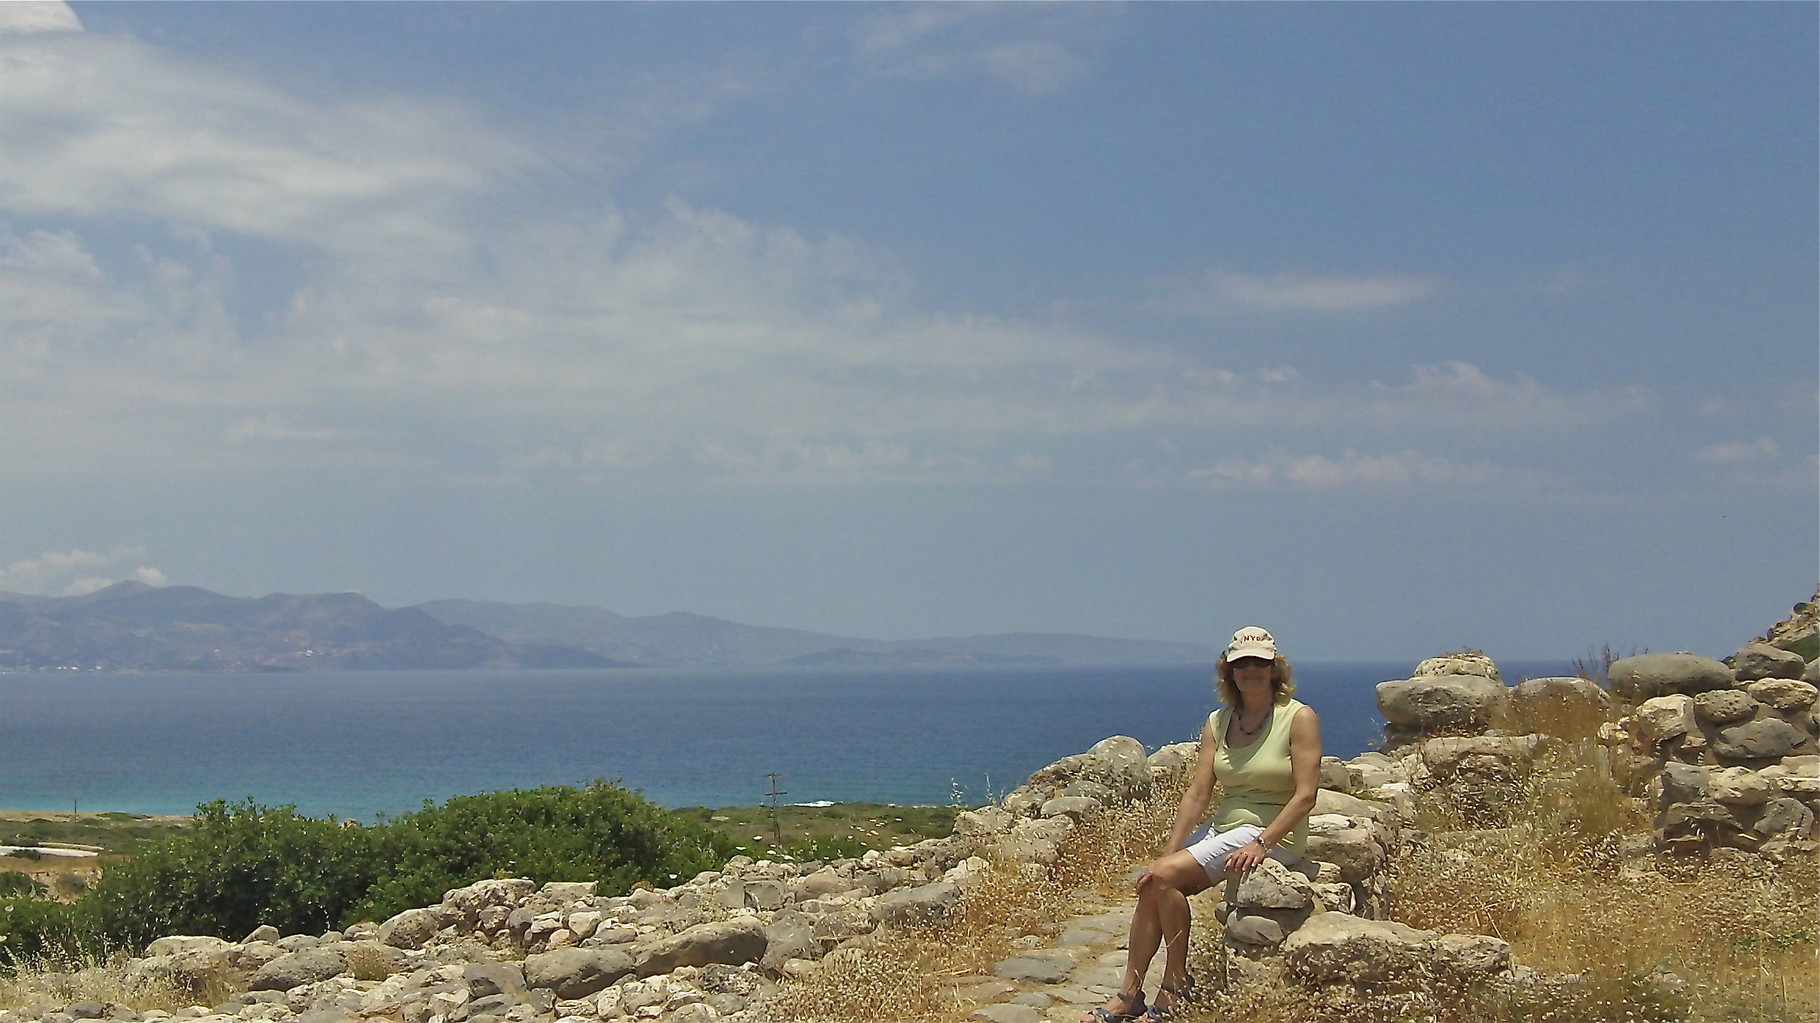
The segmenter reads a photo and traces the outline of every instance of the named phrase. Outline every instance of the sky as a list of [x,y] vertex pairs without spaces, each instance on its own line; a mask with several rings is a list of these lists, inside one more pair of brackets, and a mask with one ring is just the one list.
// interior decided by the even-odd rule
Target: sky
[[1820,308],[1817,7],[1811,4],[150,4],[6,2],[0,6],[0,590],[78,594],[125,577],[241,595],[357,591],[391,607],[444,597],[596,605],[632,616],[683,610],[746,622],[887,639],[1032,630],[1221,643],[1240,625],[1268,626],[1293,658],[1410,659],[1468,646],[1502,657],[1574,659],[1600,647],[1728,654],[1812,593],[1820,572]]

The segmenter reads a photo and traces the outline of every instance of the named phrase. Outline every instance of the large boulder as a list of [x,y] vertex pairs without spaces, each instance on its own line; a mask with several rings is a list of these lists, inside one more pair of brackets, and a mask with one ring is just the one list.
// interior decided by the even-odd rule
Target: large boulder
[[550,989],[558,999],[573,1000],[601,991],[634,971],[634,958],[622,949],[564,947],[527,956],[524,963],[524,974],[528,987]]
[[1591,680],[1572,676],[1559,676],[1528,679],[1518,684],[1508,696],[1515,709],[1532,717],[1545,715],[1560,714],[1601,719],[1609,710],[1612,702],[1608,693]]
[[873,916],[881,923],[903,927],[940,923],[958,905],[962,894],[961,888],[953,882],[940,881],[914,888],[896,890],[880,898],[873,909]]
[[1494,937],[1479,935],[1439,934],[1390,921],[1371,920],[1343,913],[1327,912],[1314,915],[1284,941],[1283,956],[1288,976],[1306,986],[1350,985],[1394,988],[1419,986],[1426,978],[1445,976],[1469,984],[1482,983],[1510,968],[1510,945]]
[[1814,752],[1814,741],[1806,732],[1779,718],[1766,717],[1724,728],[1712,745],[1712,752],[1721,762],[1752,764],[1779,760],[1785,757]]
[[282,991],[325,980],[338,975],[346,969],[346,950],[335,944],[282,954],[260,967],[246,986],[253,991],[271,990]]
[[1380,682],[1377,687],[1377,700],[1380,712],[1386,720],[1386,746],[1394,748],[1427,736],[1477,734],[1489,725],[1493,712],[1509,691],[1502,683],[1481,675],[1467,674],[1413,676],[1409,679]]
[[1760,705],[1747,691],[1735,689],[1706,691],[1693,698],[1695,714],[1699,720],[1717,725],[1726,725],[1749,720],[1758,714]]
[[1628,731],[1637,745],[1646,751],[1653,751],[1684,739],[1691,734],[1698,734],[1698,724],[1695,713],[1694,698],[1684,694],[1674,694],[1647,699],[1637,706],[1632,714],[1625,722]]
[[1475,676],[1501,682],[1501,676],[1493,660],[1481,652],[1467,650],[1447,653],[1423,660],[1416,667],[1414,675],[1419,677],[1428,676]]
[[1745,688],[1752,698],[1781,714],[1792,715],[1811,710],[1820,696],[1820,688],[1811,683],[1787,677],[1751,681]]
[[1799,678],[1806,664],[1801,654],[1759,641],[1745,645],[1732,658],[1734,675],[1738,681],[1751,681],[1767,678]]
[[698,925],[636,951],[636,972],[641,978],[668,973],[684,966],[705,966],[713,964],[739,965],[760,960],[765,955],[767,940],[764,925],[754,916],[740,916]]
[[1151,790],[1152,776],[1148,755],[1142,743],[1128,736],[1114,736],[1100,741],[1084,753],[1066,757],[1035,772],[1025,784],[1006,796],[1000,805],[1017,817],[1037,816],[1043,805],[1059,796],[1086,796],[1111,805],[1127,803],[1147,796]]
[[406,909],[381,924],[377,936],[379,941],[398,949],[420,949],[435,936],[442,926],[442,917],[430,908]]
[[1679,693],[1691,695],[1709,691],[1733,688],[1735,680],[1731,669],[1714,659],[1685,652],[1635,655],[1614,661],[1607,667],[1607,679],[1612,692],[1628,702],[1637,703],[1655,697]]

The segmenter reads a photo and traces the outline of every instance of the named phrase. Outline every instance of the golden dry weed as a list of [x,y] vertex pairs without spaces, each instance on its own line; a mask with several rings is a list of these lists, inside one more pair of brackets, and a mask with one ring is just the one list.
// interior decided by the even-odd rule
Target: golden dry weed
[[5,962],[6,972],[0,975],[0,1009],[36,1010],[59,1008],[75,1002],[115,1003],[140,1011],[151,1009],[172,1011],[192,1004],[193,996],[167,981],[128,975],[128,958],[123,955],[104,958],[51,946],[37,955]]

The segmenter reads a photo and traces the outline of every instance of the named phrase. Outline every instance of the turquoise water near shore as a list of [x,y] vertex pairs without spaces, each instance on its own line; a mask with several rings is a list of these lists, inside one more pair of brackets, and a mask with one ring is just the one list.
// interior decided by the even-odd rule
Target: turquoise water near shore
[[[1194,738],[1213,701],[1209,670],[1195,665],[912,669],[328,672],[280,675],[0,674],[0,808],[187,814],[203,800],[252,798],[261,803],[366,820],[458,794],[609,778],[667,806],[761,805],[777,773],[783,802],[860,801],[908,804],[977,804],[1012,789],[1036,769],[1116,733],[1134,736],[1150,747]],[[1327,753],[1349,757],[1374,747],[1381,737],[1374,683],[1407,676],[1415,662],[1318,662],[1297,666],[1301,697],[1320,711]],[[1565,662],[1502,665],[1506,679],[1570,673]]]

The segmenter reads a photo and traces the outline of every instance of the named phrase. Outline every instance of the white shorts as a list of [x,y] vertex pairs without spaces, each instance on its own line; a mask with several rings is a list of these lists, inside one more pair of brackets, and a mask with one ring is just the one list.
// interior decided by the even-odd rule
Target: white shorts
[[[1228,855],[1258,838],[1264,829],[1250,824],[1238,824],[1224,831],[1214,832],[1204,826],[1191,835],[1185,848],[1203,868],[1214,883],[1223,880],[1228,876],[1224,864]],[[1280,848],[1270,850],[1268,857],[1290,866],[1299,864],[1301,857]]]

